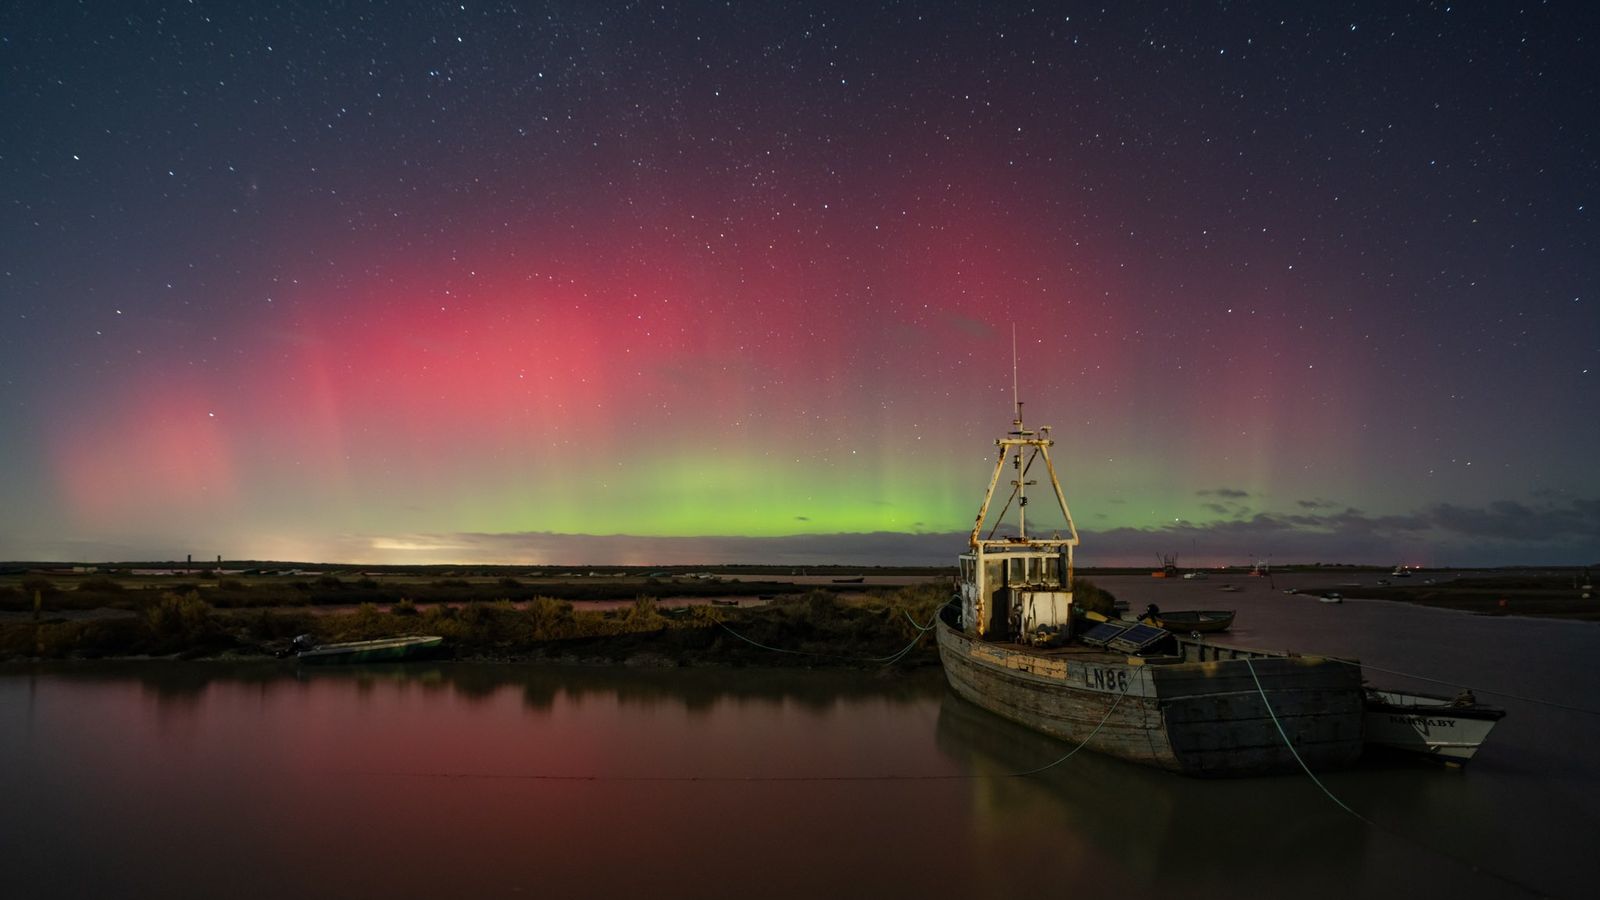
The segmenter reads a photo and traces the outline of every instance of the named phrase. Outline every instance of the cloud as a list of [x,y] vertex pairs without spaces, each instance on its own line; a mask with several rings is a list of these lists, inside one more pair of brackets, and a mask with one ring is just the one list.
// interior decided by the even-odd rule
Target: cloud
[[1240,501],[1250,497],[1250,492],[1240,489],[1222,487],[1196,491],[1196,496],[1217,498],[1209,502],[1202,503],[1200,507],[1219,516],[1237,519],[1249,515],[1252,511],[1250,507]]
[[1336,507],[1338,505],[1332,501],[1320,499],[1300,500],[1295,504],[1302,509],[1324,509]]
[[[1150,529],[1122,528],[1085,533],[1080,558],[1087,565],[1141,563],[1152,554],[1188,546],[1190,557],[1214,557],[1219,563],[1266,557],[1283,562],[1343,562],[1385,564],[1389,560],[1420,564],[1468,567],[1556,564],[1588,564],[1600,559],[1600,500],[1571,500],[1564,503],[1529,504],[1515,501],[1497,501],[1478,508],[1439,503],[1406,514],[1371,515],[1350,507],[1329,512],[1288,514],[1260,513],[1245,518],[1201,525],[1185,522]],[[1299,507],[1320,509],[1334,505],[1320,501],[1314,508],[1301,501]]]

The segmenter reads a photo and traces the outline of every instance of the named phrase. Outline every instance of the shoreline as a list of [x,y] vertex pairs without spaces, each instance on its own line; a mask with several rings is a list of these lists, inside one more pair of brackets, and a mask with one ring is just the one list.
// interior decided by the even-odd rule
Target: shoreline
[[[403,597],[392,586],[324,582],[321,604],[294,587],[296,604],[272,603],[282,594],[252,585],[181,585],[187,592],[123,586],[103,578],[81,580],[76,591],[55,590],[48,605],[40,588],[38,609],[19,608],[15,589],[0,610],[0,662],[83,659],[264,661],[278,658],[296,635],[308,634],[322,644],[421,634],[445,637],[444,658],[464,662],[579,666],[872,668],[890,656],[912,665],[937,664],[937,648],[918,627],[949,599],[949,583],[939,575],[909,584],[755,582],[697,578],[690,593],[677,578],[611,581],[607,595],[567,601],[537,593],[546,586],[495,578],[476,584],[407,583]],[[1115,593],[1135,612],[1151,602],[1168,610],[1230,607],[1239,603],[1305,603],[1335,591],[1351,601],[1387,601],[1447,609],[1483,617],[1600,622],[1600,598],[1584,594],[1578,574],[1450,572],[1417,573],[1405,579],[1374,569],[1226,575],[1207,572],[1196,578],[1151,578],[1149,572],[1105,575],[1098,584],[1079,581],[1080,603],[1110,607]],[[261,605],[217,605],[231,593]],[[916,580],[901,572],[893,581]]]

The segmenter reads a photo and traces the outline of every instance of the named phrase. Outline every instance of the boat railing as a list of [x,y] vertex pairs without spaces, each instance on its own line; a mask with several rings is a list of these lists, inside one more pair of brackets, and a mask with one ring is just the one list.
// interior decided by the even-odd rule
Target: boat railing
[[1174,635],[1185,662],[1198,662],[1245,659],[1279,658],[1296,655],[1283,651],[1266,650],[1225,645],[1180,635]]

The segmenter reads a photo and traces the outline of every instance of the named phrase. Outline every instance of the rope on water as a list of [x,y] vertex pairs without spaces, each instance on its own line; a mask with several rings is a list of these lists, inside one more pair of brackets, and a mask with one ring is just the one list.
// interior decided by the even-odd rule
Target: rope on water
[[1043,772],[1066,761],[1087,745],[1099,732],[1119,706],[1126,694],[1118,694],[1116,699],[1108,710],[1106,714],[1089,735],[1068,753],[1056,760],[1044,766],[1029,771],[1012,773],[1007,777],[1026,777]]
[[[1474,688],[1475,692],[1482,693],[1513,700],[1545,706],[1590,715],[1600,716],[1600,709],[1585,708],[1486,688]],[[1342,659],[1334,657],[1327,658],[1364,669],[1403,677],[1425,682],[1453,687],[1467,687],[1463,683],[1428,677],[1370,665],[1354,660]]]
[[1296,761],[1316,786],[1341,809],[1366,825],[1376,830],[1468,867],[1474,873],[1482,874],[1535,896],[1545,896],[1544,892],[1507,875],[1487,869],[1472,860],[1460,857],[1446,850],[1381,825],[1354,810],[1335,795],[1320,781],[1300,756],[1275,713],[1249,657],[1244,657],[1255,684],[1272,721]]
[[1266,693],[1253,666],[1253,661],[1248,657],[1243,657],[1270,717],[1295,760],[1316,786],[1339,807],[1356,818],[1370,826],[1373,822],[1355,811],[1336,796],[1320,781],[1301,757],[1290,739],[1273,709]]

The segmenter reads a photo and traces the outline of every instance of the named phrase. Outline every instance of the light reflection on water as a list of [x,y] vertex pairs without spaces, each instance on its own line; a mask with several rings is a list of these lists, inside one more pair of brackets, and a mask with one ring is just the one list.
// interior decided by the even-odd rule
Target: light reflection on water
[[[1373,829],[1339,810],[1305,777],[1200,782],[1083,753],[1035,777],[1012,777],[1061,757],[1070,747],[1010,725],[947,694],[938,670],[893,675],[831,671],[575,669],[457,664],[298,672],[292,666],[159,663],[14,668],[0,675],[0,829],[7,892],[20,896],[435,896],[488,895],[725,897],[908,896],[1010,897],[1023,890],[1096,896],[1517,896],[1516,887],[1470,864],[1558,895],[1582,895],[1596,823],[1595,720],[1518,703],[1481,757],[1462,773],[1376,762],[1323,779],[1333,792],[1381,826]],[[1505,626],[1385,604],[1378,633],[1403,636],[1387,643],[1356,627],[1372,610],[1329,622],[1321,636],[1335,651],[1448,666],[1462,654],[1484,656],[1487,634],[1502,658],[1481,663],[1482,678],[1517,683],[1514,670],[1595,683],[1576,651],[1593,645],[1596,629],[1563,622]],[[1292,627],[1292,617],[1258,597],[1253,622],[1262,633]]]

